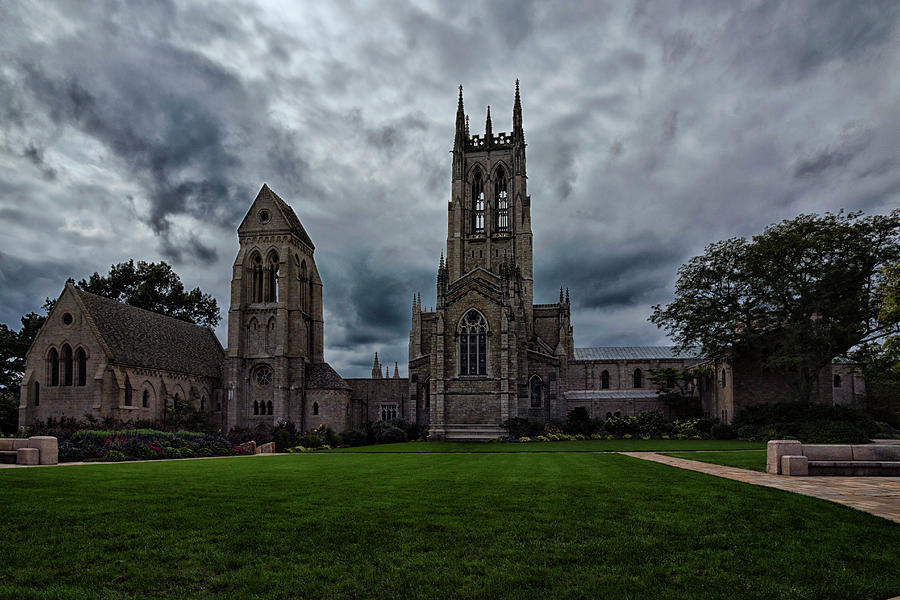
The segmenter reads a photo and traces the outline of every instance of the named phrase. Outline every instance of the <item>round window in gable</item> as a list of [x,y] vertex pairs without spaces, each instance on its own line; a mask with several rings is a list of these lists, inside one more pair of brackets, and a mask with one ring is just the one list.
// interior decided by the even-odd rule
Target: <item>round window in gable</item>
[[62,317],[63,323],[68,326],[72,324],[73,322],[73,318],[72,314],[68,313],[64,313]]
[[266,209],[263,209],[258,212],[258,216],[260,223],[265,224],[269,222],[271,218],[270,212]]
[[257,369],[254,376],[255,381],[257,385],[262,387],[270,385],[272,381],[272,371],[268,366],[264,366]]

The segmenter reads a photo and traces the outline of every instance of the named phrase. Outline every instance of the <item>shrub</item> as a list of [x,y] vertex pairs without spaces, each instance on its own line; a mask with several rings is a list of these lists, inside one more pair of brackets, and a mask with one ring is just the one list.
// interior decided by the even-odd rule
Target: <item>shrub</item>
[[585,407],[577,407],[567,415],[566,425],[565,429],[566,433],[574,434],[589,435],[592,431],[592,422],[589,413]]
[[533,437],[541,434],[544,430],[544,426],[541,422],[519,417],[515,417],[507,420],[502,424],[506,430],[509,438],[516,439],[523,437]]
[[366,445],[368,442],[368,435],[364,430],[355,428],[346,431],[341,435],[344,444],[352,447],[356,447]]
[[[638,431],[638,422],[636,418],[632,416],[618,417],[613,416],[607,419],[604,424],[605,430],[614,436],[622,437],[626,434],[635,435]],[[606,439],[612,439],[611,437]]]
[[807,403],[780,403],[747,407],[738,415],[733,424],[737,429],[739,438],[754,441],[792,437],[808,443],[863,443],[880,431],[878,425],[870,416],[849,407]]
[[651,437],[658,437],[662,432],[663,427],[665,424],[665,419],[662,413],[656,410],[641,412],[637,417],[638,432],[643,438],[647,439]]
[[716,423],[711,428],[710,433],[710,437],[715,440],[729,440],[737,438],[738,434],[737,430],[733,426],[722,423]]
[[392,425],[388,425],[385,427],[381,427],[376,434],[376,439],[377,443],[381,444],[405,442],[408,441],[407,435],[404,430]]
[[307,433],[299,438],[298,445],[308,448],[317,448],[323,444],[323,440],[313,433]]
[[111,450],[105,454],[105,460],[115,462],[123,461],[128,460],[126,456],[123,452],[116,450]]

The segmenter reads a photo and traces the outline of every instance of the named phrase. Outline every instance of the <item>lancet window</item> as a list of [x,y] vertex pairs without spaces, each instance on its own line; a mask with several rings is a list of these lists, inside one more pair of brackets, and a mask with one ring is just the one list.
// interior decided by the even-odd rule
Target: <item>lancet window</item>
[[509,211],[507,187],[507,180],[505,172],[502,166],[496,172],[497,179],[495,183],[495,195],[497,211],[497,231],[508,231],[509,227]]
[[460,322],[459,331],[459,375],[486,375],[486,350],[487,324],[483,316],[477,310],[469,310]]
[[482,173],[480,168],[476,168],[472,185],[472,201],[473,205],[472,216],[472,232],[479,233],[484,231],[485,198],[484,189],[484,183],[482,179]]

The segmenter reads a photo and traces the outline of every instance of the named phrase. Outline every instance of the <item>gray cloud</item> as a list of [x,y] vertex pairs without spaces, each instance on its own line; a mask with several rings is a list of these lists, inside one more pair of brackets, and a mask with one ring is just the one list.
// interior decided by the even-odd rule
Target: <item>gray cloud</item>
[[486,104],[491,104],[495,131],[509,130],[514,79],[522,79],[534,237],[537,302],[554,301],[560,284],[570,287],[577,344],[666,343],[661,333],[646,321],[650,305],[668,300],[677,267],[715,239],[756,233],[769,223],[804,212],[845,209],[878,212],[900,204],[900,179],[896,167],[900,112],[891,75],[900,68],[896,2],[745,2],[525,3],[505,2],[296,4],[277,12],[263,3],[122,2],[3,7],[0,43],[0,322],[12,323],[61,289],[66,277],[82,277],[126,259],[171,260],[189,287],[201,286],[227,307],[232,260],[237,250],[235,227],[264,181],[292,205],[317,245],[316,260],[325,284],[327,358],[346,376],[368,375],[374,350],[386,363],[405,359],[411,294],[421,290],[424,304],[433,306],[436,263],[445,243],[456,86],[462,82],[474,133],[481,132]]

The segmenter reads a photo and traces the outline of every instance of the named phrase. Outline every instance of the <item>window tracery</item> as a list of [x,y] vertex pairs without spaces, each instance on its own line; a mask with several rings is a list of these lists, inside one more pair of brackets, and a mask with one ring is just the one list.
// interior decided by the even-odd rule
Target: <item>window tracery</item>
[[485,207],[484,184],[482,177],[482,173],[480,168],[476,168],[472,185],[472,201],[473,205],[472,218],[472,229],[473,233],[480,233],[484,231],[484,215]]
[[497,231],[508,231],[509,227],[509,212],[507,188],[507,180],[505,172],[502,166],[498,168],[496,175],[497,179],[495,186],[495,198],[497,209]]
[[460,375],[486,375],[486,348],[487,324],[483,316],[476,309],[470,309],[460,322],[459,331],[459,348],[460,352],[459,369]]

